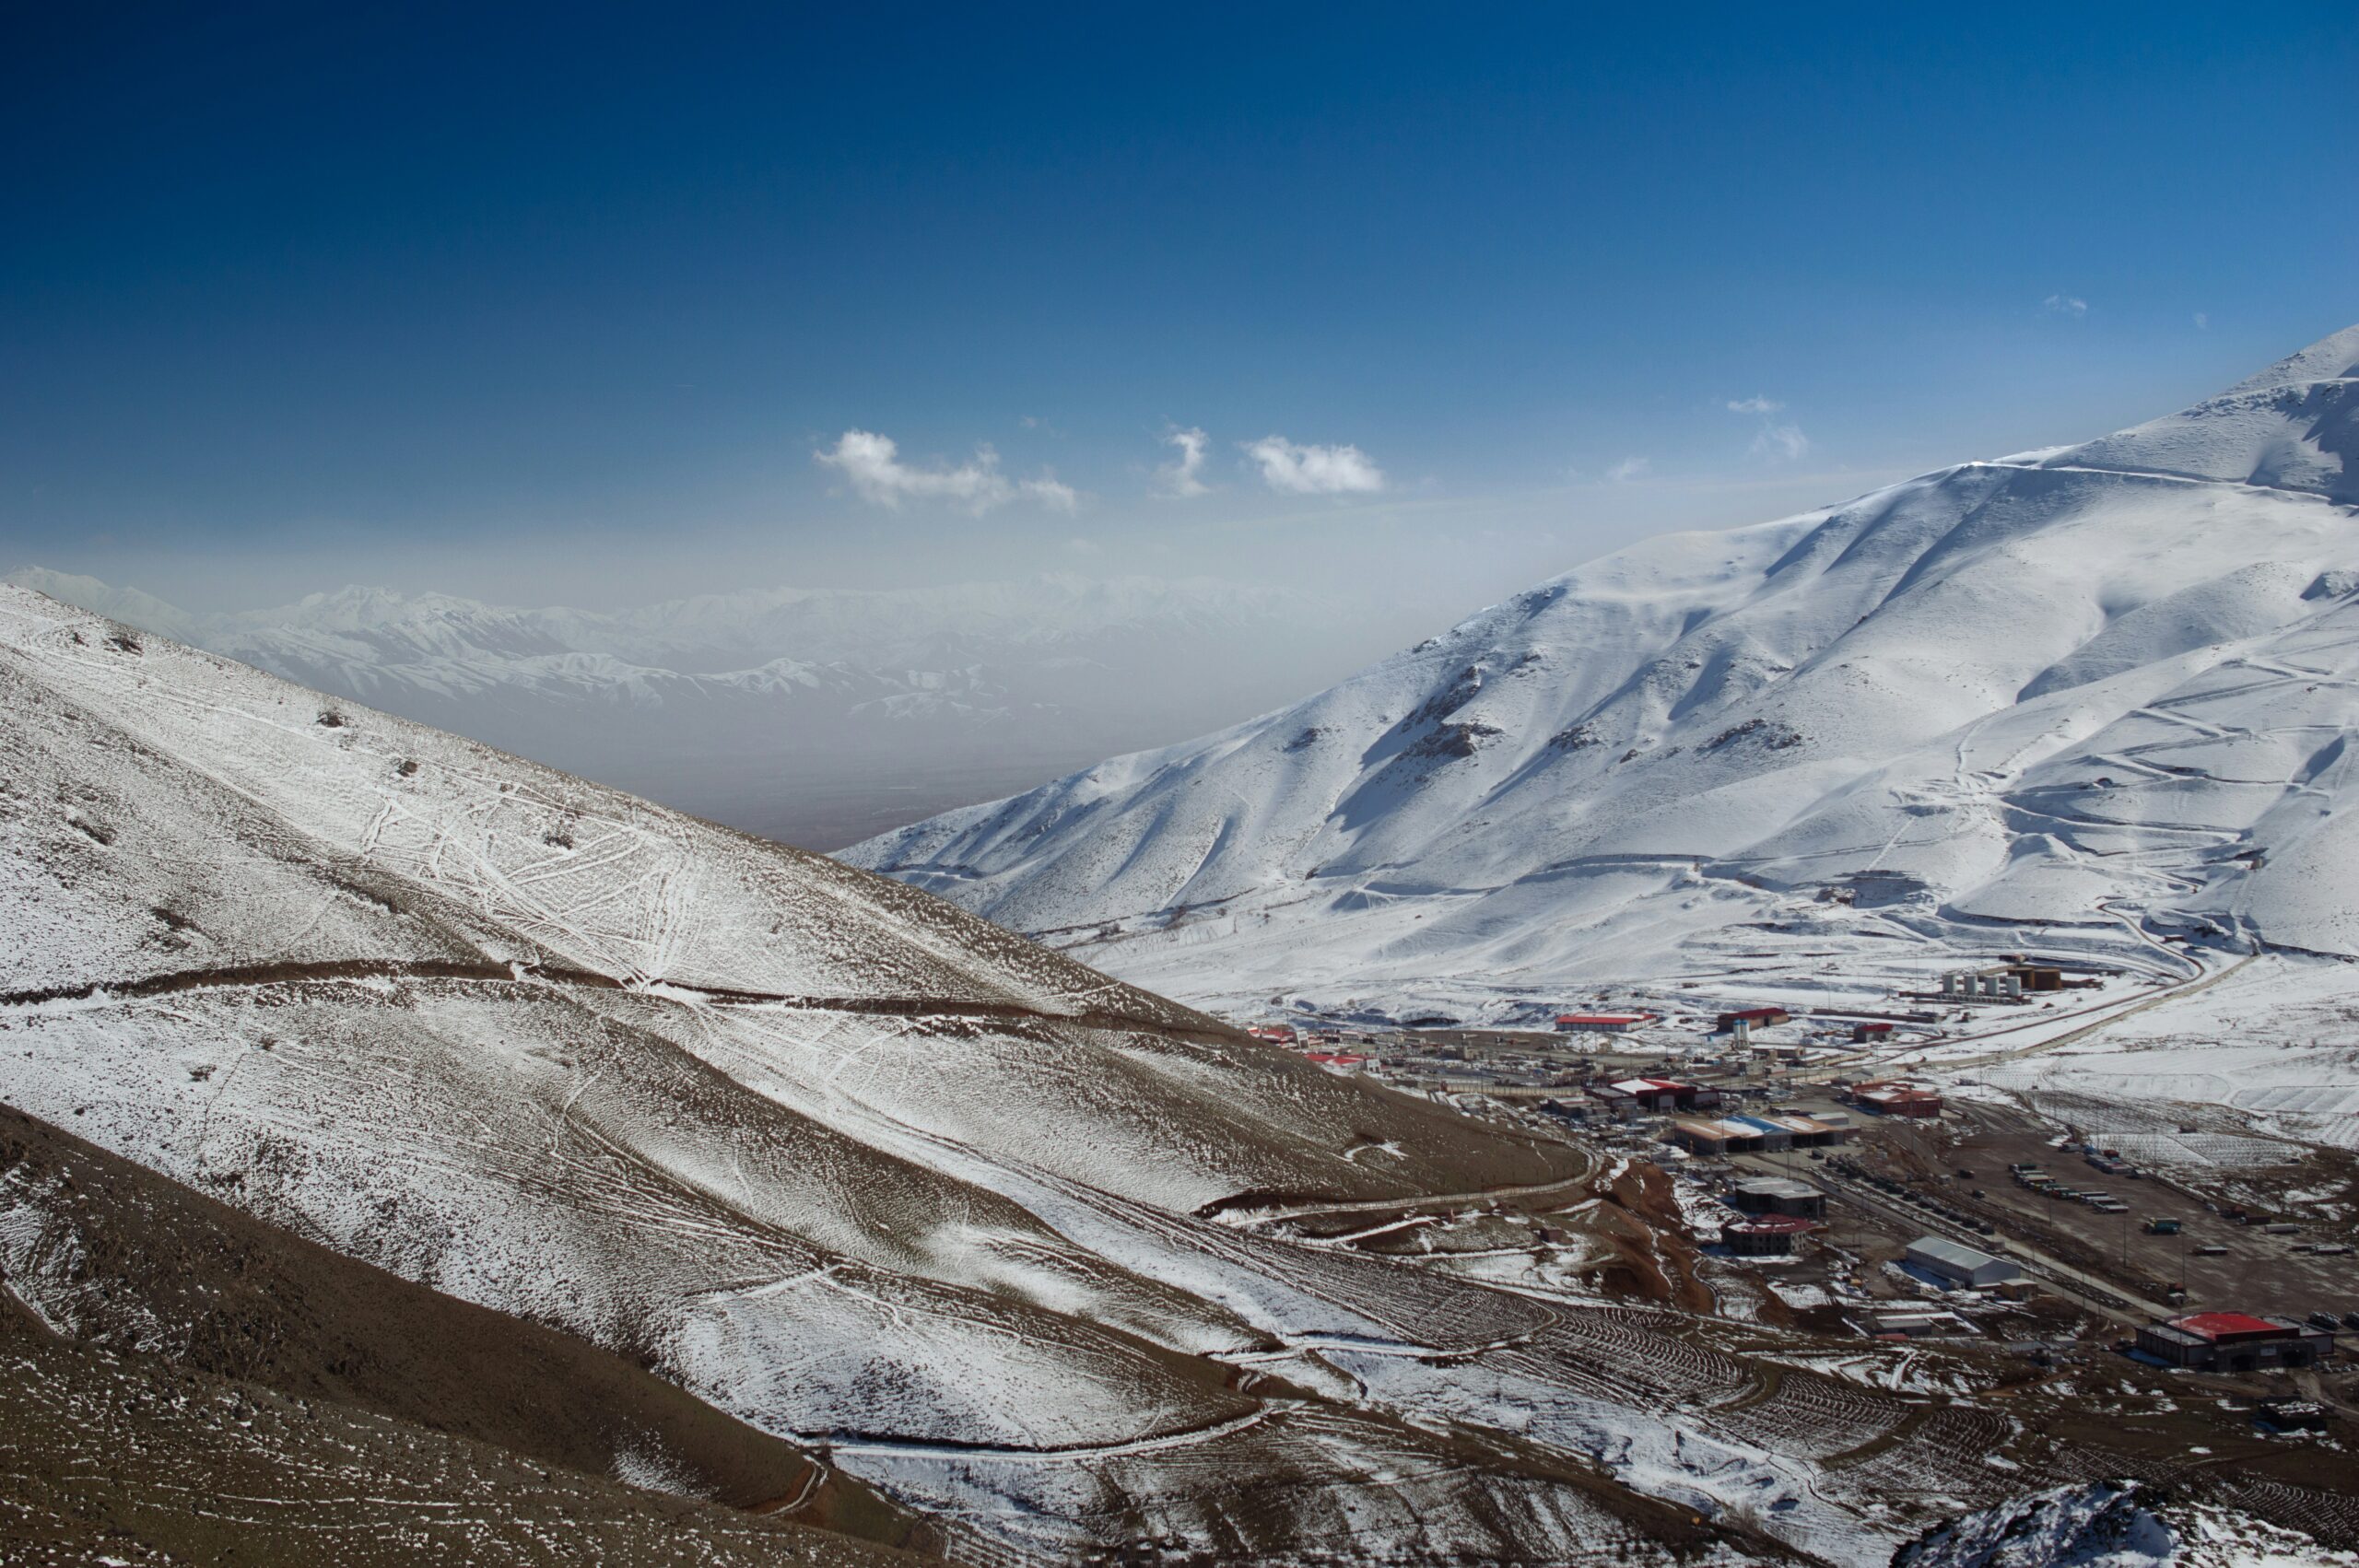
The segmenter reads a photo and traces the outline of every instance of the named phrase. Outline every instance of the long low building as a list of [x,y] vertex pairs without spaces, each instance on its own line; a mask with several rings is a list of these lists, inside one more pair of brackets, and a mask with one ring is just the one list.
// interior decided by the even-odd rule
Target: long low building
[[1792,1147],[1818,1147],[1837,1144],[1848,1139],[1851,1129],[1797,1116],[1761,1117],[1744,1115],[1717,1118],[1683,1118],[1673,1122],[1668,1137],[1695,1153],[1711,1155],[1782,1151]]
[[1920,1085],[1902,1082],[1871,1082],[1854,1086],[1849,1096],[1853,1104],[1880,1115],[1907,1117],[1933,1117],[1942,1114],[1942,1101],[1938,1093]]
[[1972,1288],[1982,1288],[2022,1278],[2022,1269],[2013,1263],[1930,1234],[1907,1245],[1907,1262],[1953,1285]]
[[1554,1021],[1555,1029],[1561,1033],[1592,1033],[1623,1034],[1658,1021],[1658,1015],[1650,1012],[1630,1013],[1569,1013],[1557,1015]]
[[1720,1095],[1717,1089],[1679,1081],[1648,1078],[1633,1078],[1602,1084],[1590,1083],[1587,1093],[1613,1114],[1625,1118],[1639,1113],[1660,1113],[1712,1109],[1719,1104]]
[[2334,1335],[2289,1318],[2254,1316],[2236,1312],[2207,1312],[2186,1316],[2139,1329],[2136,1348],[2145,1354],[2174,1366],[2236,1373],[2280,1367],[2312,1366],[2334,1354]]

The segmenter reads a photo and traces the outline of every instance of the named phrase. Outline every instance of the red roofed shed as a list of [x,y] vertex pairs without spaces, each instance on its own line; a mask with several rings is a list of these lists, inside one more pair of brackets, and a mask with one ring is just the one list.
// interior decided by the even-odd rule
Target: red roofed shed
[[2243,1313],[2223,1311],[2195,1314],[2172,1320],[2170,1326],[2217,1343],[2231,1343],[2251,1339],[2279,1337],[2287,1333],[2284,1327]]

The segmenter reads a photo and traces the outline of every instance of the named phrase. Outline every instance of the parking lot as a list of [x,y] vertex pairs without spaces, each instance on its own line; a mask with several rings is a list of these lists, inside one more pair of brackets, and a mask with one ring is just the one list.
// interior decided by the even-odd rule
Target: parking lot
[[[2021,1238],[2083,1269],[2117,1279],[2125,1289],[2156,1299],[2172,1283],[2186,1288],[2186,1311],[2230,1309],[2301,1317],[2314,1311],[2359,1311],[2359,1254],[2319,1256],[2295,1247],[2349,1245],[2350,1236],[2316,1225],[2284,1236],[2225,1219],[2191,1192],[2150,1173],[2141,1178],[2102,1174],[2086,1164],[2078,1149],[2057,1150],[2040,1125],[2001,1108],[1956,1106],[1939,1127],[1879,1128],[1872,1145],[1888,1153],[1895,1168],[1954,1209],[1989,1220],[2000,1235]],[[2113,1194],[2129,1211],[2118,1216],[2018,1185],[2009,1177],[2010,1164],[2036,1164],[2071,1189]],[[2177,1235],[2148,1235],[2144,1223],[2158,1218],[2179,1222]]]

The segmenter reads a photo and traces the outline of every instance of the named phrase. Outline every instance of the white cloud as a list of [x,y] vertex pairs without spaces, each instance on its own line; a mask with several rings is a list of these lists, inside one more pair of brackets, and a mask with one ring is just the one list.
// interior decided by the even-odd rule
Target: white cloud
[[1607,477],[1616,483],[1628,483],[1647,476],[1651,469],[1650,460],[1644,456],[1631,455],[1614,465],[1607,472]]
[[2085,299],[2058,292],[2048,297],[2043,303],[2050,312],[2076,317],[2084,316],[2089,307]]
[[2208,330],[2209,321],[2207,312],[2195,312],[2192,317],[2193,324],[2200,330]]
[[1757,393],[1749,398],[1726,402],[1727,410],[1735,414],[1759,416],[1763,423],[1751,442],[1750,452],[1756,458],[1792,460],[1799,458],[1808,451],[1811,443],[1796,423],[1776,424],[1771,417],[1786,408],[1782,402]]
[[973,459],[956,466],[919,467],[901,462],[894,440],[876,433],[852,428],[844,432],[832,449],[815,452],[816,461],[841,471],[856,495],[871,504],[897,509],[907,500],[943,500],[962,506],[978,515],[1021,497],[1035,500],[1054,509],[1071,512],[1078,508],[1079,494],[1046,470],[1039,479],[1011,480],[1000,472],[997,452],[987,444],[979,446]]
[[1298,494],[1376,493],[1386,484],[1381,471],[1356,446],[1299,445],[1275,434],[1241,445],[1260,467],[1263,480],[1273,490]]
[[1044,469],[1041,478],[1019,481],[1017,486],[1019,494],[1051,509],[1071,514],[1078,510],[1081,496],[1074,488],[1057,480],[1052,471]]
[[1191,427],[1184,429],[1174,429],[1164,438],[1165,443],[1178,449],[1180,455],[1174,462],[1159,466],[1156,472],[1157,488],[1164,495],[1178,497],[1190,497],[1206,494],[1210,488],[1200,477],[1208,451],[1208,438],[1202,428]]

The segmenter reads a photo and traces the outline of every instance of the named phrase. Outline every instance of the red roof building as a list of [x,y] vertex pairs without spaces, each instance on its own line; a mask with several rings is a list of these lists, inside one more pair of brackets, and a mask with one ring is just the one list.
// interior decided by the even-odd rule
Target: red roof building
[[1903,1082],[1885,1082],[1879,1081],[1854,1085],[1849,1095],[1851,1103],[1882,1115],[1907,1117],[1933,1117],[1942,1114],[1942,1101],[1939,1094],[1921,1086]]
[[2139,1328],[2136,1342],[2139,1353],[2167,1364],[2237,1374],[2283,1366],[2311,1366],[2332,1358],[2335,1340],[2332,1333],[2284,1317],[2268,1318],[2232,1311],[2198,1313]]
[[2217,1311],[2196,1314],[2171,1320],[2169,1326],[2216,1343],[2224,1343],[2253,1339],[2276,1337],[2285,1333],[2283,1327],[2249,1315],[2230,1311]]
[[1590,1084],[1589,1094],[1618,1115],[1626,1116],[1637,1111],[1659,1112],[1708,1108],[1719,1105],[1719,1094],[1717,1089],[1662,1079],[1634,1078],[1603,1084]]

